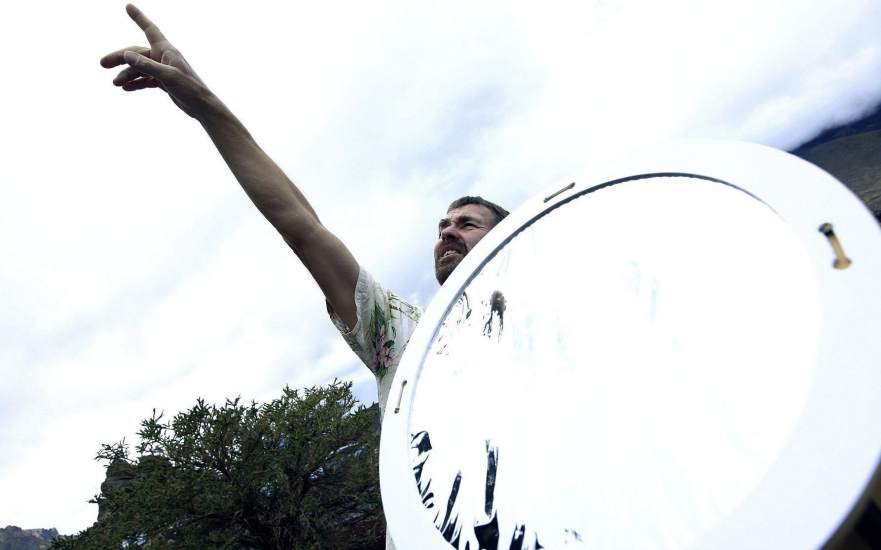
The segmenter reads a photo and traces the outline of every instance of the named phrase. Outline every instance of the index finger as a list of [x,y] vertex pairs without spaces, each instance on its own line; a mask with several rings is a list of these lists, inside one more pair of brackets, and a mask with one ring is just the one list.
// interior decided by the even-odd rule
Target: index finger
[[144,31],[151,46],[152,46],[162,41],[168,41],[155,24],[148,18],[144,15],[142,11],[132,4],[127,4],[126,10],[131,19]]

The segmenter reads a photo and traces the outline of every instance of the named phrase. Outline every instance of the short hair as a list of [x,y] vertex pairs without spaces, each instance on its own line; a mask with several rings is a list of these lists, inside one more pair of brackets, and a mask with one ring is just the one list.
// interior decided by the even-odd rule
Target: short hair
[[474,204],[486,207],[488,209],[492,212],[495,217],[495,224],[497,224],[509,214],[507,210],[498,205],[479,196],[463,196],[453,201],[449,206],[447,210],[448,212],[454,209],[462,207],[469,204]]

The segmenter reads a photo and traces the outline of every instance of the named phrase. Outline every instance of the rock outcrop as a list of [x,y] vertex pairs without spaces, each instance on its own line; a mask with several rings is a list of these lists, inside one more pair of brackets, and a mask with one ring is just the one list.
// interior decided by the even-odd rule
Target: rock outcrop
[[[107,495],[128,485],[135,477],[135,467],[125,461],[120,459],[116,459],[107,466],[105,480],[100,487],[102,495]],[[108,513],[104,499],[99,499],[98,504],[99,510],[97,518],[99,522],[106,518]]]

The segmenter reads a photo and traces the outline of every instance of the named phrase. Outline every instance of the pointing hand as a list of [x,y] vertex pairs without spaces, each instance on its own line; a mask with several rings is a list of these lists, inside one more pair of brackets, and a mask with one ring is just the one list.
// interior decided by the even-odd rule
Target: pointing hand
[[178,50],[168,41],[155,24],[151,21],[135,5],[127,4],[126,9],[127,13],[144,32],[150,47],[134,46],[115,51],[103,57],[100,62],[103,67],[110,68],[125,64],[129,65],[114,78],[113,83],[127,91],[133,91],[149,88],[160,88],[167,92],[174,103],[191,117],[198,118],[207,107],[212,94]]

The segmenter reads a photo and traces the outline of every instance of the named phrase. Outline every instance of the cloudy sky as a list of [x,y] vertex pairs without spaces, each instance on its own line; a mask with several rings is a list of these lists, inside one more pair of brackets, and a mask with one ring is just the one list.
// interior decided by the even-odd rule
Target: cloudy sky
[[[229,2],[145,0],[139,4],[306,194],[323,221],[379,280],[417,303],[427,304],[435,291],[431,255],[437,219],[451,198],[477,192],[512,208],[536,193],[577,178],[592,161],[643,143],[681,137],[739,138],[788,149],[825,128],[857,117],[881,100],[881,8],[869,0],[654,1],[606,0],[516,8],[506,3],[398,3]],[[3,80],[0,122],[3,155],[0,204],[0,526],[53,527],[70,534],[91,525],[98,508],[86,503],[103,480],[103,467],[92,459],[100,443],[133,438],[139,422],[155,408],[172,414],[191,405],[199,395],[213,402],[238,395],[263,401],[278,396],[285,383],[295,388],[349,378],[364,402],[376,399],[372,379],[328,323],[319,290],[280,238],[250,205],[198,124],[180,112],[158,89],[126,94],[110,84],[115,72],[102,69],[97,60],[110,50],[146,42],[119,2],[72,3],[53,0],[0,7]]]

